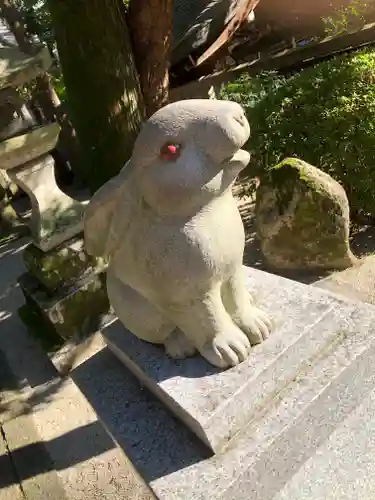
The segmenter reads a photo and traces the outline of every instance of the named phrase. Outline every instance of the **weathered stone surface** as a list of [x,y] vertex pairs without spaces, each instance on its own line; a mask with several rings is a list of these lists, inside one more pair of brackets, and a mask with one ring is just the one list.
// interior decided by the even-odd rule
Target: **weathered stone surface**
[[64,339],[84,339],[88,335],[96,331],[101,323],[102,316],[107,314],[109,310],[108,300],[105,285],[105,279],[103,274],[92,274],[81,281],[76,283],[74,287],[59,293],[52,297],[47,294],[45,290],[35,278],[27,272],[20,277],[19,282],[28,304],[33,309],[42,314],[50,326]]
[[19,480],[15,472],[14,467],[11,456],[9,452],[7,444],[2,433],[0,433],[0,446],[1,468],[1,478],[0,482],[1,488],[1,500],[24,500],[24,495],[23,495],[19,484]]
[[158,344],[164,344],[167,353],[174,358],[184,358],[197,351],[214,366],[225,368],[242,363],[249,355],[251,345],[259,344],[269,336],[272,322],[265,313],[255,306],[245,286],[242,265],[245,240],[242,221],[231,190],[237,176],[250,160],[249,153],[240,149],[249,137],[250,128],[242,108],[235,102],[211,100],[188,100],[170,104],[157,112],[145,123],[136,141],[131,159],[118,176],[112,179],[95,193],[85,214],[85,238],[87,252],[97,256],[108,256],[107,288],[111,305],[121,322],[139,338]]
[[[266,342],[253,348],[248,359],[236,367],[224,372],[213,369],[200,357],[178,362],[168,359],[160,348],[137,339],[118,322],[112,323],[102,332],[109,346],[122,361],[180,418],[191,428],[206,445],[216,452],[228,443],[236,433],[258,414],[264,405],[299,373],[304,364],[313,359],[323,346],[340,341],[340,328],[334,324],[336,298],[308,287],[294,287],[289,284],[288,288],[282,289],[282,283],[270,276],[251,269],[246,269],[247,287],[250,293],[257,288],[260,306],[273,315],[276,331]],[[273,288],[268,288],[273,281]]]
[[24,101],[19,94],[16,89],[8,87],[4,89],[0,89],[0,140],[2,141],[18,134],[24,133],[32,127],[37,126],[37,121],[31,115]]
[[60,131],[60,126],[56,123],[52,123],[34,129],[26,133],[0,142],[0,157],[1,159],[0,168],[6,170],[12,169],[20,166],[51,151],[56,146]]
[[371,499],[374,493],[375,473],[374,475],[375,452],[375,390],[372,390],[368,396],[341,421],[333,432],[328,438],[326,442],[322,443],[317,453],[305,462],[302,466],[276,496],[274,500],[308,500],[317,499],[342,500]]
[[19,167],[7,171],[11,180],[24,190],[30,198],[32,207],[32,213],[30,225],[34,244],[44,251],[52,249],[83,231],[83,220],[84,212],[89,200],[81,201],[72,198],[60,190],[56,182],[54,168],[54,160],[52,156],[45,155]]
[[[83,363],[96,354],[105,346],[105,342],[99,331],[92,332],[84,337],[81,335],[72,337],[66,340],[59,336],[55,327],[42,312],[35,307],[35,304],[29,300],[18,310],[18,314],[31,336],[35,338],[46,354],[51,362],[59,373],[64,376],[68,374]],[[103,314],[100,318],[100,324],[96,326],[99,330],[105,327],[107,323],[113,321],[112,315]]]
[[[243,426],[221,453],[208,457],[174,421],[125,372],[122,378],[117,366],[112,366],[105,353],[92,363],[91,377],[95,371],[99,375],[85,384],[83,367],[77,380],[87,392],[90,402],[113,437],[129,454],[135,466],[140,469],[159,499],[234,500],[279,500],[301,498],[312,500],[341,497],[338,492],[343,491],[342,480],[346,486],[345,499],[371,498],[367,494],[375,480],[373,444],[366,436],[366,430],[372,432],[374,416],[375,308],[368,305],[342,301],[324,291],[252,269],[247,269],[249,280],[260,292],[260,304],[270,311],[278,311],[278,327],[268,341],[254,349],[257,357],[262,353],[267,360],[271,341],[279,342],[279,357],[262,370],[250,372],[254,397],[251,393],[248,402],[252,406],[255,397],[264,395],[248,424]],[[184,408],[190,405],[191,386],[207,386],[206,408],[219,397],[208,381],[217,374],[182,373],[183,382],[179,380],[183,366],[193,360],[175,362],[175,371],[169,374],[170,381],[164,380],[162,368],[158,375],[158,384],[169,384],[171,395],[175,384]],[[244,411],[233,393],[227,412]],[[323,317],[309,316],[309,309],[321,304]],[[289,378],[294,361],[300,364],[295,376]],[[219,375],[226,376],[239,369],[241,365]],[[281,370],[280,360],[284,357],[286,366]],[[217,387],[218,392],[225,390],[225,383]],[[274,391],[268,392],[270,384],[274,386]],[[356,482],[356,471],[361,480]],[[224,408],[218,410],[222,417]]]
[[[28,240],[22,239],[2,246],[0,253],[0,307],[0,419],[17,474],[22,486],[22,500],[150,500],[154,498],[129,463],[124,453],[109,436],[89,402],[70,377],[59,377],[42,350],[30,337],[27,330],[17,316],[17,310],[24,302],[20,287],[16,286],[16,279],[24,270],[22,250]],[[0,450],[0,499],[6,500],[6,474],[4,458]],[[121,364],[109,353],[111,365],[115,364],[123,372]],[[83,371],[87,374],[86,363],[82,363]],[[11,500],[19,499],[14,491]],[[92,359],[98,359],[96,354]]]
[[347,297],[351,300],[365,302],[375,305],[375,255],[368,255],[360,260],[360,262],[354,267],[333,273],[326,277],[315,282],[314,285],[339,295]]
[[105,267],[105,263],[103,259],[97,259],[87,254],[84,250],[84,243],[82,237],[77,237],[45,253],[33,244],[28,245],[23,253],[23,259],[28,271],[32,275],[49,290],[54,291],[59,288],[70,286],[77,280],[81,279],[89,274],[102,271]]
[[349,203],[345,192],[341,185],[324,172],[298,159],[287,159],[271,169],[264,175],[257,193],[256,208],[257,231],[263,254],[268,264],[274,268],[291,270],[304,269],[323,269],[346,268],[354,264],[356,260],[349,247]]
[[47,71],[52,62],[49,50],[47,46],[41,46],[35,56],[30,56],[20,51],[18,47],[0,47],[0,89],[8,86],[15,87],[22,85],[27,82],[32,80],[41,74]]

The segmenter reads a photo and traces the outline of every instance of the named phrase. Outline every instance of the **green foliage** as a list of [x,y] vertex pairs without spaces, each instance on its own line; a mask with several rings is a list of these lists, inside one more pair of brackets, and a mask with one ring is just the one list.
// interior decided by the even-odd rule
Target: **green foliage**
[[257,105],[265,97],[275,91],[285,83],[286,79],[279,76],[277,72],[273,71],[264,72],[255,78],[250,78],[247,74],[243,75],[233,82],[229,83],[220,90],[220,99],[228,99],[240,103],[247,108],[251,108]]
[[352,0],[350,4],[346,7],[341,7],[335,10],[331,16],[322,19],[325,29],[325,35],[336,36],[341,35],[345,33],[359,29],[365,25],[369,20],[367,18],[372,8],[370,0]]
[[61,103],[65,103],[67,99],[66,98],[66,90],[64,82],[63,75],[60,73],[56,75],[51,75],[52,81],[53,86],[61,102]]
[[32,35],[36,35],[42,42],[46,43],[49,47],[53,47],[55,43],[54,34],[53,34],[51,17],[45,0],[14,0],[15,4],[22,15],[25,22],[28,33]]
[[330,174],[344,186],[348,195],[353,211],[375,214],[375,50],[365,50],[327,60],[313,67],[308,68],[286,79],[263,77],[252,79],[245,77],[223,90],[222,97],[239,101],[246,110],[252,131],[247,147],[253,154],[251,162],[247,170],[248,175],[262,175],[269,169],[287,157],[300,158]]
[[[52,26],[52,21],[50,13],[47,6],[46,0],[13,0],[24,21],[28,35],[35,36],[49,47],[51,51],[55,48],[56,44]],[[66,95],[65,86],[62,73],[57,61],[55,59],[55,63],[49,70],[53,85],[62,103],[66,103]],[[29,99],[35,87],[35,80],[25,85],[21,91],[25,99]]]

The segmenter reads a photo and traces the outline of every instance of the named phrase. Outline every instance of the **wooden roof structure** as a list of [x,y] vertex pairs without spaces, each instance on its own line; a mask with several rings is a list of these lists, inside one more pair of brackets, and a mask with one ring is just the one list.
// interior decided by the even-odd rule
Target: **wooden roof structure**
[[175,0],[173,18],[173,40],[171,60],[172,65],[171,74],[175,72],[186,75],[190,72],[196,75],[201,70],[204,74],[204,68],[213,68],[217,60],[221,57],[223,48],[227,45],[244,23],[248,22],[252,13],[261,0],[203,0],[198,2],[190,0]]

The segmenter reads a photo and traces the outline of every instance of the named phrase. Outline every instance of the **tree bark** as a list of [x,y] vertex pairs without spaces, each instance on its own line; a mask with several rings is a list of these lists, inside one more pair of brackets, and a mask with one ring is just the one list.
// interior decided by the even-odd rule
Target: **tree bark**
[[130,0],[128,19],[134,54],[147,114],[149,116],[168,102],[169,75],[168,71],[171,46],[171,32],[173,0]]
[[69,106],[73,124],[87,160],[87,180],[92,191],[97,189],[110,178],[117,174],[131,155],[133,144],[144,116],[144,110],[137,73],[134,65],[132,51],[126,25],[124,8],[121,0],[48,0],[65,81]]

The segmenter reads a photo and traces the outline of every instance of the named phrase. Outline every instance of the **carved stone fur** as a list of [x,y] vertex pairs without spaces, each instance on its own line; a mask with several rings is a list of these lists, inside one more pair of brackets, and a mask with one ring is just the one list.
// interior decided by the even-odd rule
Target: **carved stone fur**
[[242,264],[244,245],[244,229],[231,188],[239,172],[248,164],[250,157],[248,153],[240,149],[249,137],[249,125],[241,107],[237,103],[209,100],[189,100],[170,104],[153,115],[144,125],[136,141],[132,157],[117,177],[113,178],[93,196],[85,216],[85,237],[87,252],[97,256],[106,256],[109,260],[107,283],[109,298],[117,316],[127,328],[140,338],[150,342],[164,344],[168,355],[179,359],[191,355],[197,350],[212,364],[223,368],[237,364],[247,358],[251,346],[264,340],[270,332],[271,323],[265,313],[257,308],[245,287]]

